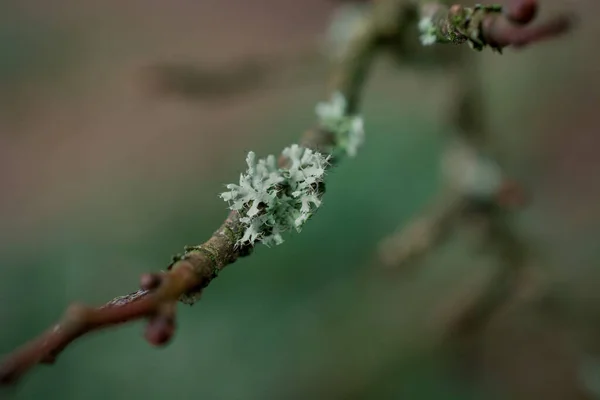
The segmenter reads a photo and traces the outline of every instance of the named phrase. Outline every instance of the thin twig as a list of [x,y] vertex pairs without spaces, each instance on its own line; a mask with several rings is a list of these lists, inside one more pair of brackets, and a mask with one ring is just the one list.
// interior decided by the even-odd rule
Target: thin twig
[[[251,247],[237,245],[244,228],[237,213],[232,212],[210,239],[201,245],[186,248],[184,255],[177,256],[167,272],[142,277],[142,290],[116,299],[99,308],[91,308],[79,305],[69,307],[62,320],[36,339],[9,354],[0,365],[0,384],[4,385],[15,382],[30,369],[38,364],[51,362],[74,340],[90,332],[144,318],[150,319],[146,331],[146,340],[155,345],[164,344],[169,340],[175,327],[175,304],[178,299],[190,303],[198,300],[202,291],[221,270],[241,257],[250,254]],[[357,26],[345,52],[334,67],[329,87],[329,93],[340,92],[348,101],[348,113],[355,113],[358,109],[360,94],[376,50],[384,38],[388,41],[409,19],[404,17],[415,13],[415,5],[401,0],[379,0],[374,3],[373,14]],[[540,30],[528,30],[502,16],[484,13],[481,19],[482,23],[474,28],[480,31],[483,37],[496,47],[538,40],[548,33],[558,33],[561,29],[547,29],[543,35]],[[332,133],[319,129],[312,129],[303,136],[302,145],[319,150],[332,141]],[[437,10],[435,22],[438,30],[452,25],[455,7],[448,9],[441,5]]]
[[[484,242],[495,250],[500,262],[496,277],[482,293],[480,297],[463,304],[458,310],[454,309],[450,318],[446,317],[445,331],[454,338],[460,332],[465,335],[482,327],[496,311],[516,292],[521,269],[525,268],[522,254],[528,246],[515,232],[508,220],[508,213],[525,205],[526,199],[522,187],[504,176],[498,165],[496,173],[486,171],[494,161],[485,150],[488,139],[485,114],[482,105],[482,84],[480,70],[471,57],[456,59],[458,72],[455,77],[457,90],[452,103],[455,107],[448,122],[460,146],[446,150],[446,159],[451,161],[443,164],[445,176],[444,188],[429,208],[407,225],[383,241],[380,247],[380,259],[386,267],[401,269],[442,245],[458,225],[472,223],[474,210],[487,227],[482,233]],[[434,25],[430,32],[436,36],[438,40],[449,43],[461,43],[468,42],[477,49],[489,46],[499,51],[508,44],[518,47],[564,33],[572,23],[572,17],[564,15],[557,16],[535,27],[528,26],[537,13],[537,3],[533,0],[514,1],[503,11],[483,7],[472,9],[456,5],[449,7],[438,4],[423,4],[421,17],[431,20]],[[483,193],[474,184],[486,188]]]

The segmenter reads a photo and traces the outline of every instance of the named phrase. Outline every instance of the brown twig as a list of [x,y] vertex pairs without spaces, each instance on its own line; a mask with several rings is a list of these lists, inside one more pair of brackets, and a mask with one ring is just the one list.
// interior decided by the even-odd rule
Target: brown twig
[[[234,261],[238,257],[247,254],[247,250],[242,247],[234,249],[226,231],[237,223],[237,215],[232,213],[222,226],[206,244],[189,251],[170,266],[169,271],[157,274],[144,274],[140,280],[141,290],[127,295],[116,298],[99,308],[94,308],[79,304],[72,304],[67,310],[61,320],[37,338],[18,349],[4,359],[0,365],[0,384],[4,385],[14,383],[33,366],[40,363],[53,363],[57,357],[70,343],[87,333],[144,318],[149,319],[145,334],[148,342],[157,346],[166,344],[172,336],[175,328],[175,315],[176,303],[187,295],[199,295],[200,291],[217,275],[218,271]],[[217,262],[208,254],[206,248],[221,250],[222,257]]]
[[[237,244],[243,233],[244,227],[240,222],[238,213],[232,212],[222,225],[207,242],[198,246],[186,247],[184,254],[176,256],[168,271],[160,275],[144,275],[141,280],[142,290],[116,298],[101,308],[91,308],[79,305],[70,306],[62,320],[36,339],[16,350],[0,363],[0,385],[12,384],[35,365],[52,361],[74,340],[90,332],[143,318],[150,318],[146,331],[146,339],[151,343],[157,345],[166,343],[173,333],[175,303],[179,300],[185,303],[191,304],[198,300],[203,288],[226,266],[234,262],[237,258],[250,254],[251,247]],[[373,54],[372,50],[377,36],[376,24],[371,24],[368,29],[358,31],[352,41],[357,43],[333,70],[332,79],[336,83],[331,90],[339,92],[353,101],[357,101],[361,85],[356,85],[355,80],[363,81],[363,69],[356,66],[368,63]],[[311,129],[304,134],[300,144],[321,151],[331,148],[335,139],[331,133],[322,129]]]
[[483,21],[483,34],[489,42],[501,47],[509,46],[518,47],[522,47],[532,43],[538,42],[561,35],[569,30],[572,26],[574,22],[574,15],[558,15],[551,18],[536,26],[529,26],[529,23],[533,20],[537,13],[537,0],[512,0],[503,15],[490,16]]
[[530,25],[537,13],[537,0],[513,0],[507,7],[485,6],[467,7],[459,5],[448,7],[437,3],[425,4],[421,16],[431,18],[432,24],[430,34],[436,37],[437,42],[461,44],[468,43],[478,51],[487,46],[499,51],[508,46],[520,47],[561,35],[569,30],[573,23],[573,16],[564,14],[553,17],[537,25]]
[[7,384],[15,381],[30,368],[39,363],[50,364],[54,362],[61,351],[78,338],[93,331],[143,318],[148,318],[149,322],[146,329],[146,338],[153,345],[163,345],[172,337],[175,322],[174,317],[174,308],[181,294],[191,289],[198,284],[198,277],[194,272],[191,264],[186,262],[170,273],[155,275],[143,275],[141,284],[144,288],[141,296],[133,296],[130,301],[116,303],[111,302],[102,307],[93,308],[80,304],[72,304],[66,311],[61,320],[44,333],[34,340],[26,344],[5,359],[0,370],[0,383]]
[[[188,303],[196,301],[204,288],[223,268],[250,253],[251,247],[237,245],[244,228],[237,213],[233,212],[207,242],[198,246],[188,247],[183,255],[177,257],[166,272],[154,275],[144,275],[141,280],[142,290],[117,298],[100,308],[93,308],[81,305],[71,305],[61,320],[47,331],[7,356],[0,364],[0,385],[14,383],[30,369],[39,363],[51,363],[71,342],[90,332],[144,318],[149,320],[146,330],[146,340],[155,345],[163,345],[172,337],[175,326],[175,308],[178,300]],[[356,27],[345,52],[337,61],[331,78],[330,91],[341,92],[348,100],[349,113],[354,113],[358,108],[360,93],[376,49],[382,42],[383,36],[387,41],[394,32],[401,32],[401,25],[415,21],[406,17],[415,14],[414,4],[401,0],[380,0],[375,2],[373,14]],[[485,37],[499,46],[505,43],[520,43],[536,40],[545,35],[539,31],[524,31],[512,22],[508,29],[500,19],[484,19],[477,29],[482,29]],[[307,131],[302,142],[304,146],[320,150],[333,140],[332,133],[320,129]],[[453,15],[448,12],[444,13],[441,7],[436,21],[441,24]],[[553,34],[561,29],[552,29]]]

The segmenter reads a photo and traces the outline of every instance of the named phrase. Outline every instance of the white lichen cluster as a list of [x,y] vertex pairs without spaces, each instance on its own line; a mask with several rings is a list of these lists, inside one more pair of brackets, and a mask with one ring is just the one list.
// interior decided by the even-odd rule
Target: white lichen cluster
[[431,45],[436,43],[437,39],[436,29],[431,17],[423,17],[419,22],[418,26],[420,33],[420,40],[422,45],[426,46]]
[[255,153],[250,152],[246,159],[248,167],[246,173],[241,174],[239,184],[227,184],[228,191],[221,194],[221,198],[229,203],[229,209],[239,212],[241,224],[246,228],[237,245],[253,245],[258,241],[269,246],[283,243],[282,233],[292,230],[300,231],[305,223],[321,204],[319,189],[324,177],[329,158],[317,152],[295,145],[283,149],[282,156],[285,160],[286,168],[278,168],[275,156],[271,155],[264,159],[256,159]]
[[320,127],[335,134],[336,138],[336,148],[345,152],[348,156],[353,157],[356,155],[359,148],[364,142],[365,134],[363,120],[361,116],[351,115],[347,115],[347,102],[344,96],[340,93],[334,93],[330,101],[319,103],[316,107],[316,113],[319,119],[319,123]]

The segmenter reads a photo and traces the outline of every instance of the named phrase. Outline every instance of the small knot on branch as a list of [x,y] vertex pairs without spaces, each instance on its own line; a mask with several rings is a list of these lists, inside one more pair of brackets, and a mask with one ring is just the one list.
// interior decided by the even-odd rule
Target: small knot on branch
[[164,346],[171,340],[175,332],[176,325],[175,322],[176,307],[177,301],[166,303],[159,307],[155,316],[151,317],[145,331],[145,338],[151,345],[158,346]]
[[161,283],[163,278],[162,274],[154,273],[146,273],[141,276],[140,281],[140,289],[149,291],[156,289]]
[[512,22],[516,24],[522,24],[522,25],[530,23],[535,17],[538,11],[538,7],[537,0],[510,0],[508,7],[505,8],[505,14],[508,19]]

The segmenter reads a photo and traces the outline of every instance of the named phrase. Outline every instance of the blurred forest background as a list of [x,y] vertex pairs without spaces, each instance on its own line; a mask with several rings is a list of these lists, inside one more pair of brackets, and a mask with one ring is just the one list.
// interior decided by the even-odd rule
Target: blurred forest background
[[[380,58],[365,91],[366,145],[357,158],[343,164],[330,174],[323,208],[300,235],[289,235],[284,245],[270,249],[259,247],[253,255],[226,269],[193,307],[180,306],[179,329],[172,344],[157,351],[141,339],[141,323],[93,335],[76,343],[51,367],[38,368],[16,388],[0,394],[15,399],[193,399],[592,399],[600,394],[600,179],[600,70],[598,2],[546,0],[541,4],[544,16],[557,9],[574,8],[581,18],[579,27],[566,37],[500,56],[487,51],[479,56],[494,142],[513,178],[523,183],[532,196],[531,206],[519,214],[520,226],[538,252],[538,267],[548,283],[542,294],[509,302],[467,343],[468,354],[452,351],[453,345],[441,339],[440,308],[450,305],[472,277],[493,270],[493,263],[459,237],[406,271],[391,273],[380,268],[374,256],[379,242],[421,210],[437,189],[440,156],[445,140],[444,111],[452,100],[444,70],[420,70]],[[5,354],[52,323],[73,299],[96,305],[136,289],[140,273],[166,268],[170,255],[207,238],[226,215],[226,204],[216,196],[245,169],[244,158],[249,149],[261,156],[280,151],[314,123],[314,105],[324,97],[328,63],[317,49],[336,3],[323,0],[133,0],[77,1],[3,0],[0,7],[0,352]],[[156,90],[152,66],[167,63],[185,64],[217,74],[182,97]],[[240,81],[218,80],[219,73],[228,71]]]

